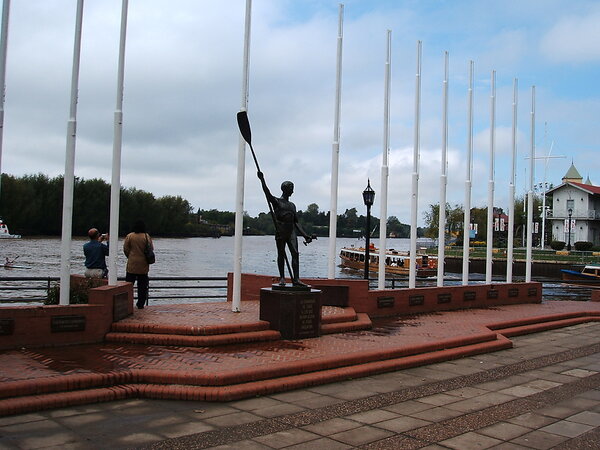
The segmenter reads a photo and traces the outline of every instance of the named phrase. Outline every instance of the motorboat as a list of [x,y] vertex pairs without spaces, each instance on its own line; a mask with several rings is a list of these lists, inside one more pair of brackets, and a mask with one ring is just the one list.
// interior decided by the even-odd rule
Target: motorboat
[[21,238],[21,235],[17,234],[12,234],[10,233],[7,225],[0,218],[0,239],[5,239],[9,238],[16,239]]

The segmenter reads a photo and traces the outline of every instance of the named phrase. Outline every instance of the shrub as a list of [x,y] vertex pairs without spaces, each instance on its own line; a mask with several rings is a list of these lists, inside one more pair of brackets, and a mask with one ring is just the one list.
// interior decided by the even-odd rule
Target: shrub
[[575,250],[582,251],[590,251],[593,247],[593,243],[588,241],[578,241],[574,243],[574,246]]
[[[94,287],[91,282],[88,282],[87,285],[83,284],[76,286],[70,288],[70,293],[69,304],[88,304],[89,297],[88,295],[88,291],[90,287]],[[51,287],[48,291],[48,295],[46,300],[44,300],[44,305],[58,305],[60,297],[60,285],[57,283]]]
[[550,246],[550,247],[554,250],[560,251],[558,250],[563,250],[566,244],[564,241],[551,241]]

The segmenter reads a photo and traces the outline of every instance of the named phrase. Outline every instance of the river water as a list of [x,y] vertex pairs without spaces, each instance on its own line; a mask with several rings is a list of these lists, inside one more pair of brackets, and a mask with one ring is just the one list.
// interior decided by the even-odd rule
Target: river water
[[[234,237],[222,237],[218,239],[210,238],[154,238],[156,263],[151,266],[149,277],[223,277],[233,270]],[[3,277],[60,277],[61,242],[59,238],[24,238],[22,239],[0,239],[0,260],[17,258],[15,263],[29,268],[26,269],[0,269],[0,282]],[[278,272],[276,262],[276,250],[273,236],[244,236],[243,241],[242,272],[275,276]],[[328,238],[320,238],[305,246],[300,243],[300,276],[309,278],[314,277],[327,277],[327,263],[329,244]],[[538,280],[544,283],[544,299],[585,300],[589,298],[590,288],[580,289],[549,280]],[[353,238],[337,238],[336,243],[336,278],[361,278],[363,274],[359,271],[340,267],[339,253],[342,247],[364,245],[364,241]],[[82,248],[87,239],[77,238],[72,241],[71,252],[71,274],[84,274],[84,258]],[[406,250],[410,249],[410,239],[387,239],[387,249]],[[122,251],[122,240],[120,240],[117,255],[118,277],[125,277],[126,259]],[[461,274],[445,273],[446,284],[460,284]],[[475,282],[483,280],[483,274],[471,274],[470,278]],[[427,281],[419,281],[417,285],[435,285],[434,278]],[[501,277],[494,276],[494,281],[504,281]],[[378,247],[378,240],[374,238],[373,243]],[[514,281],[521,281],[517,276]]]
[[[172,276],[183,277],[224,276],[233,270],[234,237],[222,237],[217,239],[211,238],[153,238],[157,263],[151,266],[150,276]],[[5,270],[5,276],[45,276],[58,277],[60,273],[61,243],[59,238],[25,238],[21,239],[0,239],[0,260],[18,258],[14,263],[31,268]],[[270,275],[277,275],[275,242],[273,236],[243,236],[242,272]],[[327,277],[328,238],[320,238],[305,246],[300,244],[301,277]],[[75,274],[83,274],[85,267],[82,247],[88,240],[80,238],[72,240],[71,253],[71,272]],[[122,251],[122,240],[119,240],[117,258],[118,276],[125,276],[126,259]],[[401,250],[409,250],[410,239],[388,239],[386,247]],[[353,238],[337,238],[336,243],[336,256],[343,246],[364,245],[364,241],[359,241]],[[349,276],[343,268],[336,267],[336,277]]]

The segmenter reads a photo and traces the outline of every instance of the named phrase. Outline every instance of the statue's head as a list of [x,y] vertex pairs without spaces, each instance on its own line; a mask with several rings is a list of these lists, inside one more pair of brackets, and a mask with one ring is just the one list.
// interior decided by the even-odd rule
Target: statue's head
[[290,181],[284,181],[281,185],[281,189],[284,194],[292,195],[294,188],[294,184]]

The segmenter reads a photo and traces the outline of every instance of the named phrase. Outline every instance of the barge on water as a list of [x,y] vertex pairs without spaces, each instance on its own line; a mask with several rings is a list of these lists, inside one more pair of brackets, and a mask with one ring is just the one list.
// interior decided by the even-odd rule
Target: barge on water
[[[385,272],[389,274],[408,276],[410,271],[411,258],[408,252],[403,252],[392,249],[386,251],[385,268]],[[365,247],[345,247],[340,250],[341,266],[360,270],[364,270],[365,264]],[[416,269],[416,276],[420,278],[437,277],[437,257],[424,254],[418,254],[415,261]],[[379,266],[379,250],[371,243],[369,250],[369,272],[378,272]]]

